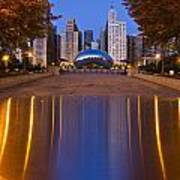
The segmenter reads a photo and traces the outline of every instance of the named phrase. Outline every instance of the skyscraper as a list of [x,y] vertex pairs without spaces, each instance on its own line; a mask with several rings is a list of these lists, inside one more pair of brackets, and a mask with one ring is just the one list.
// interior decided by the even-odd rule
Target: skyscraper
[[127,44],[126,33],[127,35],[126,23],[122,21],[118,21],[117,18],[117,12],[112,5],[108,13],[108,52],[113,58],[115,62],[119,62],[127,59]]
[[50,64],[57,61],[57,41],[56,43],[57,37],[57,27],[52,24],[51,25],[49,29],[48,34],[47,49],[47,58],[48,64]]
[[75,19],[69,19],[66,25],[66,30],[65,32],[61,34],[61,58],[66,59],[70,61],[73,61],[74,59],[82,48],[82,35],[77,26]]
[[43,37],[45,38],[36,38],[33,42],[33,60],[32,64],[35,65],[36,65],[40,64],[41,66],[46,68],[47,66],[47,37]]
[[66,32],[62,32],[60,35],[61,37],[61,41],[60,45],[61,49],[60,52],[61,50],[60,54],[60,58],[63,59],[67,59],[66,54]]
[[56,61],[60,60],[61,54],[61,37],[58,33],[56,36]]
[[128,35],[127,38],[127,58],[129,62],[134,63],[135,59],[135,48],[136,42],[135,44],[136,37],[131,35]]
[[84,33],[84,49],[88,49],[91,48],[91,44],[93,41],[94,40],[93,35],[93,31],[91,30],[85,30]]
[[75,19],[71,19],[69,20],[68,21],[66,27],[66,37],[65,41],[66,47],[66,57],[69,61],[73,61],[74,59],[81,49],[81,47],[82,35],[77,26]]
[[108,44],[107,31],[107,24],[106,27],[101,30],[100,35],[100,48],[103,52],[104,51],[108,52],[108,48],[107,50]]

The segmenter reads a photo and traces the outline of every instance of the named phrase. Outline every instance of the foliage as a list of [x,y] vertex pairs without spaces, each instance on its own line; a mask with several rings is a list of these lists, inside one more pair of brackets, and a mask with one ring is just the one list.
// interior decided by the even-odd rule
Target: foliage
[[4,48],[8,48],[13,49],[19,47],[23,47],[27,42],[27,40],[33,40],[34,38],[44,36],[46,32],[47,28],[47,14],[50,8],[50,4],[45,0],[0,0],[0,46]]
[[135,20],[138,24],[139,26],[139,30],[145,34],[154,44],[163,45],[173,40],[176,46],[176,50],[180,55],[180,1],[174,0],[124,0],[124,4],[127,8],[129,12],[129,13]]

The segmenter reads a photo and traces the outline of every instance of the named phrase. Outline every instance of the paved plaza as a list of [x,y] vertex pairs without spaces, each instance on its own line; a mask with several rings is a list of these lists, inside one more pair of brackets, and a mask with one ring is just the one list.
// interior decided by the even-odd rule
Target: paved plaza
[[101,74],[93,74],[83,73],[77,74],[71,73],[73,74],[68,74],[53,76],[51,76],[31,82],[27,83],[22,83],[21,85],[13,86],[14,87],[0,89],[0,97],[11,96],[19,96],[21,97],[34,95],[37,96],[41,96],[76,95],[80,95],[84,96],[88,95],[93,96],[119,95],[133,96],[141,95],[142,96],[152,96],[154,95],[168,97],[180,97],[180,92],[177,90],[175,90],[162,86],[138,79],[131,77],[121,75]]

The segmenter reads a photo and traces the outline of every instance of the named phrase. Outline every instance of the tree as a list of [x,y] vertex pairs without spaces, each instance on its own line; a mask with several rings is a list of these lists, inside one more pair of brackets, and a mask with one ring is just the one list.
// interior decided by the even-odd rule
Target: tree
[[0,46],[3,48],[14,49],[18,47],[20,48],[25,46],[27,44],[27,40],[32,40],[38,37],[42,37],[46,34],[47,30],[48,22],[48,15],[47,15],[50,10],[51,5],[45,0],[0,0]]
[[146,36],[150,39],[153,44],[161,45],[163,49],[164,48],[168,42],[174,40],[176,49],[175,51],[179,54],[180,54],[180,1],[174,0],[157,0],[159,1],[153,0],[124,0],[124,4],[127,8],[129,12],[129,13],[135,20],[139,26],[139,30]]

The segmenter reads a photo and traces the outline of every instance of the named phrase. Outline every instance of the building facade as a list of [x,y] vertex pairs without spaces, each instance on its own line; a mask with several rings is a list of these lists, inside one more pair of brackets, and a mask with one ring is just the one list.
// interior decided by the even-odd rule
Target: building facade
[[52,24],[51,25],[49,29],[48,35],[47,50],[47,63],[50,65],[58,60],[57,53],[57,27]]
[[126,39],[127,34],[126,23],[122,21],[118,21],[117,18],[117,12],[112,5],[108,13],[108,52],[113,58],[115,62],[119,62],[127,59],[127,37]]
[[79,30],[76,23],[75,19],[71,19],[67,21],[66,27],[66,31],[61,33],[60,36],[61,36],[60,51],[60,59],[65,59],[72,62],[75,58],[79,52],[82,48],[82,34]]
[[133,64],[135,61],[136,57],[135,50],[136,45],[135,41],[136,43],[135,39],[136,41],[136,36],[134,36],[128,35],[127,38],[127,58],[129,62]]
[[62,32],[60,35],[61,39],[60,48],[61,46],[60,52],[61,50],[60,55],[60,59],[67,59],[66,54],[66,32]]
[[91,48],[91,44],[94,40],[93,34],[93,30],[85,30],[84,33],[84,49],[88,49]]
[[74,59],[77,55],[81,49],[82,47],[81,43],[82,41],[82,36],[81,32],[79,32],[77,25],[75,21],[75,19],[70,19],[72,20],[68,20],[66,27],[66,44],[65,42],[66,46],[66,57],[69,61],[73,61]]
[[91,44],[91,49],[95,49],[98,50],[99,49],[99,45],[98,41],[92,41]]
[[41,66],[46,68],[47,66],[47,37],[43,37],[45,38],[38,38],[33,41],[33,59],[32,63],[33,65],[37,65],[40,64]]

